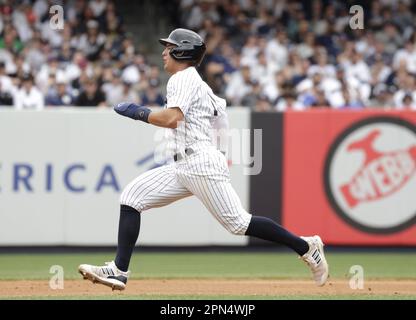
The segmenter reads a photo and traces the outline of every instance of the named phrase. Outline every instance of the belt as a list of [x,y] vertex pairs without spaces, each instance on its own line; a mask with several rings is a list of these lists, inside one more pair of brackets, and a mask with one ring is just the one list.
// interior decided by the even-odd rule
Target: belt
[[[180,153],[176,153],[173,157],[173,158],[175,162],[183,159],[183,155]],[[185,149],[185,154],[189,156],[190,155],[194,153],[195,152],[192,148],[189,148]]]

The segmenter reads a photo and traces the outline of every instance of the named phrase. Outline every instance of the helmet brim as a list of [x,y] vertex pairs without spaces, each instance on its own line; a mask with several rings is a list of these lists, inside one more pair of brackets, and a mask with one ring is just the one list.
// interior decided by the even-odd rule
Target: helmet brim
[[172,39],[166,38],[161,38],[163,39],[159,39],[159,43],[163,45],[163,46],[167,46],[169,44],[176,45],[174,46],[178,46],[180,45],[176,42],[171,40]]

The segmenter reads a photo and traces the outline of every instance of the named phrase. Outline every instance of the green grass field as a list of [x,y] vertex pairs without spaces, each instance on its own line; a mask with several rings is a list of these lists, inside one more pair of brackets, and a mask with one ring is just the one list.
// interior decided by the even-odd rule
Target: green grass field
[[[308,269],[297,259],[296,255],[289,253],[232,253],[228,252],[218,253],[205,252],[201,253],[145,253],[137,252],[131,262],[132,279],[216,279],[220,278],[229,279],[281,279],[306,280],[311,278]],[[64,268],[64,280],[77,279],[82,279],[77,272],[78,265],[82,263],[99,264],[113,259],[113,253],[104,254],[79,253],[75,254],[0,254],[0,288],[2,280],[48,280],[52,276],[49,272],[51,265],[59,265]],[[416,280],[416,253],[370,253],[328,253],[327,258],[330,268],[331,279],[348,279],[350,267],[354,265],[363,266],[365,279]],[[184,295],[135,295],[89,297],[87,298],[112,299],[204,299],[284,299],[360,299],[356,296],[340,295],[335,297],[323,295],[316,297],[300,294],[295,296],[291,295],[275,297],[266,296],[216,295],[202,295],[197,297]],[[382,295],[367,298],[380,299],[398,298],[391,295]],[[400,299],[416,299],[416,293],[400,296]],[[68,300],[81,298],[76,296],[67,296]],[[34,296],[29,298],[42,299],[42,296]],[[7,296],[0,297],[4,300]]]

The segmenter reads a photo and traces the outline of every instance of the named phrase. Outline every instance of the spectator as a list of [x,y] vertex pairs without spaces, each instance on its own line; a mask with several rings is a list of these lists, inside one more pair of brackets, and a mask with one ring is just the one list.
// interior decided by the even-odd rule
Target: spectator
[[260,94],[255,102],[254,111],[261,112],[266,112],[273,111],[272,105],[270,102],[270,101],[266,95]]
[[282,111],[292,110],[295,111],[300,111],[305,109],[304,105],[299,101],[297,100],[297,96],[294,90],[290,88],[287,88],[281,97],[280,96],[275,107],[276,110],[281,112]]
[[111,70],[111,81],[104,83],[101,88],[106,97],[106,101],[108,106],[113,106],[121,102],[122,101],[122,96],[123,86],[121,78],[121,73],[118,69],[115,69]]
[[160,71],[158,66],[154,65],[150,65],[150,68],[146,70],[145,76],[147,81],[148,86],[153,85],[159,86],[160,88],[160,81],[161,83],[160,76]]
[[133,88],[131,83],[123,81],[122,82],[118,73],[116,73],[110,86],[103,85],[103,89],[105,88],[106,95],[107,99],[107,105],[113,106],[123,101],[130,101],[135,103],[140,104],[140,100],[138,95]]
[[142,55],[135,55],[132,60],[127,63],[125,68],[122,72],[122,73],[121,77],[124,82],[134,83],[138,83],[141,79],[141,75],[140,71],[145,67],[145,63],[144,58]]
[[288,40],[286,32],[282,30],[276,32],[275,38],[268,42],[265,50],[266,58],[270,66],[271,70],[275,72],[280,70],[287,64],[288,58]]
[[320,50],[317,50],[316,55],[316,64],[311,65],[309,68],[308,73],[312,74],[316,73],[320,73],[324,78],[331,77],[335,77],[336,70],[334,66],[328,63],[328,58],[326,50],[324,47],[321,47]]
[[410,110],[411,109],[415,110],[416,108],[416,104],[412,94],[407,94],[403,97],[402,104],[402,108]]
[[258,81],[252,80],[249,85],[251,87],[247,94],[242,97],[241,102],[241,106],[243,106],[253,108],[256,106],[258,101],[261,94],[261,87]]
[[1,61],[0,62],[0,84],[2,93],[5,94],[13,95],[13,94],[16,90],[16,88],[12,81],[11,77],[6,74],[5,67],[5,63]]
[[315,39],[315,34],[312,32],[308,32],[304,35],[302,35],[304,40],[297,45],[296,46],[296,52],[301,58],[305,59],[309,59],[313,57],[316,44]]
[[0,107],[5,106],[13,106],[13,97],[11,93],[3,89],[3,86],[1,80],[0,82]]
[[394,105],[393,98],[393,92],[394,88],[390,89],[386,84],[379,84],[374,87],[373,92],[373,98],[370,102],[369,107],[383,109],[392,109]]
[[95,20],[90,20],[87,24],[87,34],[82,35],[79,40],[78,49],[82,51],[86,56],[88,60],[92,61],[96,61],[98,59],[100,52],[104,46],[106,39],[104,34],[100,33],[99,28],[99,23]]
[[251,92],[252,87],[251,85],[252,78],[251,80],[250,69],[249,65],[244,65],[241,70],[237,70],[231,75],[229,83],[228,83],[225,91],[225,95],[232,105],[240,105],[243,97]]
[[22,83],[22,87],[16,91],[14,98],[13,97],[14,102],[14,106],[16,110],[30,109],[40,110],[44,110],[44,97],[40,90],[34,86],[33,76],[29,74],[25,74],[21,79]]
[[95,106],[103,107],[106,106],[106,98],[104,94],[101,90],[98,89],[98,87],[97,83],[95,79],[88,79],[85,85],[85,89],[79,96],[76,101],[76,106],[84,107]]
[[156,81],[152,81],[149,86],[145,91],[142,96],[142,103],[143,105],[156,106],[164,106],[165,102],[163,97],[159,91],[159,83]]
[[247,40],[241,51],[241,63],[246,65],[253,66],[255,65],[257,60],[257,56],[259,53],[258,40],[256,36],[252,35],[250,35],[247,39]]
[[275,73],[274,77],[267,82],[263,87],[262,93],[267,96],[270,102],[271,101],[276,101],[280,94],[283,86],[287,80],[283,71],[280,71]]
[[103,15],[107,5],[107,1],[105,0],[90,0],[88,4],[92,11],[95,18],[98,18]]
[[201,0],[196,3],[190,11],[189,17],[187,19],[186,24],[188,28],[195,29],[199,29],[203,22],[206,17],[214,21],[215,22],[219,22],[219,14],[216,9],[214,0]]
[[384,20],[386,21],[384,25],[383,24],[383,29],[377,32],[376,35],[376,39],[384,44],[385,47],[385,51],[391,56],[393,56],[395,52],[396,52],[398,48],[403,46],[403,39],[399,32],[397,26],[392,22],[387,21],[389,20]]
[[410,40],[409,39],[406,43],[404,48],[400,49],[394,54],[393,61],[393,68],[397,70],[399,67],[402,61],[406,66],[406,70],[411,73],[416,73],[416,45]]
[[78,50],[74,52],[74,53],[71,61],[64,65],[65,77],[70,83],[74,81],[80,77],[83,71],[85,71],[89,68],[89,64],[85,56],[82,51]]
[[63,79],[58,79],[55,86],[53,86],[48,94],[45,99],[45,104],[48,106],[70,106],[74,105],[74,98],[69,90],[67,82]]
[[317,70],[307,78],[302,81],[296,86],[296,90],[300,95],[302,99],[306,99],[302,102],[306,105],[310,105],[306,101],[310,99],[309,97],[314,96],[315,90],[319,89],[320,90],[325,90],[325,87],[323,86],[324,80],[323,75]]
[[349,77],[354,78],[358,81],[362,83],[369,83],[371,79],[371,75],[370,70],[365,62],[362,58],[362,55],[354,49],[351,54],[351,58],[343,64],[343,67],[346,72],[346,77],[349,78]]
[[415,78],[412,74],[406,73],[404,73],[402,79],[404,79],[399,82],[401,84],[401,88],[395,93],[393,98],[394,100],[394,104],[397,109],[403,109],[404,105],[403,104],[404,99],[406,95],[410,95],[412,97],[412,101],[416,101],[416,82]]
[[53,86],[56,78],[65,78],[65,71],[60,68],[59,62],[57,57],[52,56],[48,59],[48,63],[43,65],[40,69],[36,76],[35,80],[38,87],[45,95],[49,87]]
[[[215,49],[209,49],[210,51],[206,56],[203,62],[202,70],[205,72],[206,80],[214,92],[223,93],[223,89],[229,80],[232,73],[236,71],[236,67],[233,62],[233,59],[238,59],[234,50],[229,41],[228,41],[221,38],[217,40],[222,42],[219,45],[219,47],[215,47]],[[208,45],[210,48],[213,44],[210,39]]]
[[356,97],[352,97],[347,87],[343,87],[342,92],[343,93],[344,105],[340,107],[344,109],[360,109],[364,107],[364,104]]
[[268,68],[267,60],[264,52],[260,51],[257,55],[256,59],[251,68],[250,72],[252,79],[258,82],[262,85],[266,84],[272,76],[273,74],[272,70]]
[[[122,88],[120,101],[131,101],[136,103],[140,103],[140,99],[138,94],[137,93],[134,89],[132,84],[128,82],[123,82],[122,84]],[[163,105],[163,96],[162,98],[159,92],[159,96],[161,97],[161,104],[159,105]],[[158,84],[156,84],[155,87],[158,88]]]
[[257,34],[264,36],[268,35],[273,28],[273,17],[271,12],[268,8],[264,7],[260,7],[258,17],[254,17],[253,26],[254,32]]
[[384,63],[383,59],[381,55],[377,55],[373,58],[375,59],[374,63],[371,68],[371,78],[370,83],[373,87],[380,83],[385,83],[392,72],[392,69]]

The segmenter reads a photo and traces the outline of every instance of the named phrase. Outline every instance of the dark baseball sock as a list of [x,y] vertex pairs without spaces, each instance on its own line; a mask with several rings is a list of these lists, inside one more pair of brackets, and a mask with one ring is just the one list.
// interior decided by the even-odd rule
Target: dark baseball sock
[[121,205],[120,212],[119,226],[118,235],[118,243],[116,256],[115,261],[116,266],[122,271],[127,271],[128,269],[133,250],[137,241],[140,229],[141,213],[131,207],[125,205]]
[[308,243],[301,238],[291,233],[278,224],[272,220],[268,218],[260,216],[252,216],[250,223],[247,230],[245,234],[249,236],[253,236],[261,239],[271,241],[276,243],[283,244],[291,248],[301,256],[306,253],[309,249]]

